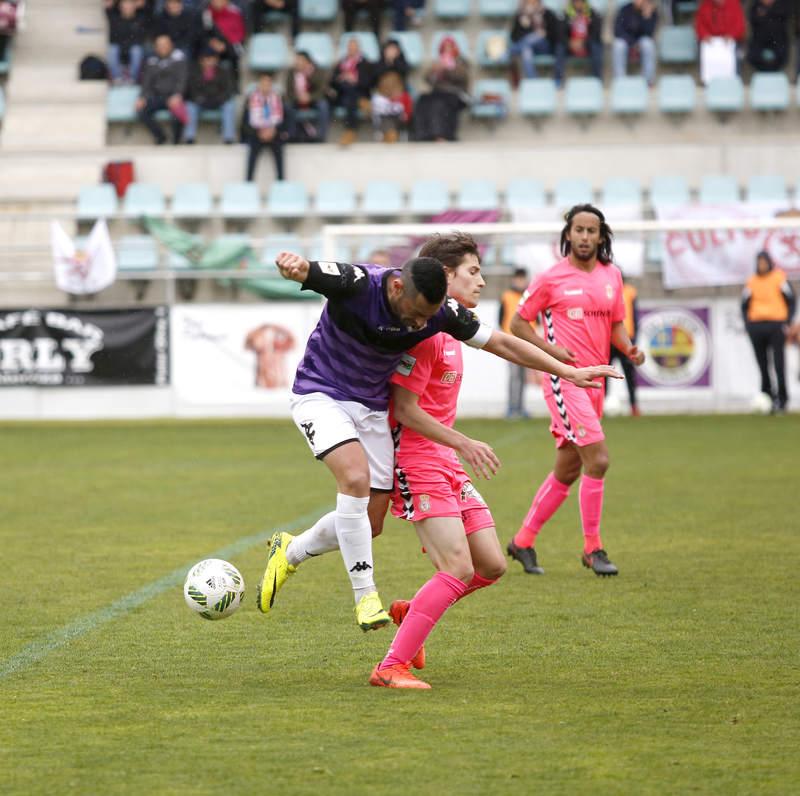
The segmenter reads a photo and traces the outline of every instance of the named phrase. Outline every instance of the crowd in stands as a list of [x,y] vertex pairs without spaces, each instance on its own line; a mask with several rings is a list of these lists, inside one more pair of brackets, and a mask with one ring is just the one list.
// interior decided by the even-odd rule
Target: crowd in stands
[[[156,117],[165,109],[171,116],[174,142],[194,143],[202,111],[216,111],[221,118],[221,138],[227,143],[243,139],[250,144],[247,172],[251,178],[260,150],[271,148],[278,176],[283,174],[282,146],[286,142],[325,142],[335,113],[344,122],[343,145],[353,143],[364,120],[371,121],[375,137],[392,143],[406,130],[411,140],[456,141],[460,112],[469,106],[473,65],[463,56],[454,37],[444,36],[434,60],[422,69],[422,89],[415,92],[409,82],[409,66],[396,39],[384,38],[377,63],[368,61],[355,38],[349,39],[344,53],[329,74],[316,65],[310,52],[296,52],[287,74],[262,80],[249,92],[237,130],[236,103],[242,80],[240,65],[249,34],[259,31],[271,13],[280,12],[289,23],[294,38],[302,27],[297,0],[105,0],[109,26],[108,69],[112,83],[141,83],[137,112],[158,144],[168,140]],[[740,71],[745,61],[755,71],[775,71],[787,68],[792,37],[800,38],[800,11],[788,0],[699,0],[694,24],[700,47],[701,80]],[[564,0],[563,13],[557,13],[543,0],[521,0],[514,16],[507,21],[508,38],[498,46],[507,48],[513,80],[536,77],[539,57],[549,56],[556,85],[562,85],[569,59],[581,59],[596,78],[604,78],[603,19],[587,0]],[[613,40],[611,51],[613,76],[620,77],[637,68],[651,87],[656,80],[656,37],[661,17],[671,17],[673,0],[632,0],[617,5],[611,29]],[[345,31],[353,29],[361,16],[379,38],[384,24],[385,0],[340,0]],[[395,30],[418,24],[425,0],[389,0]]]

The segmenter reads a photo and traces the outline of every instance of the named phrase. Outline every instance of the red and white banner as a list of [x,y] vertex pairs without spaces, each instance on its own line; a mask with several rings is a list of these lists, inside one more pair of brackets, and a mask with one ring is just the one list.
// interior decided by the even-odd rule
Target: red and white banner
[[690,205],[656,209],[659,221],[690,221],[714,219],[742,220],[741,228],[724,230],[670,231],[663,234],[663,283],[667,289],[729,285],[742,285],[754,271],[757,254],[763,250],[768,251],[776,264],[794,278],[800,277],[800,218],[797,229],[763,230],[748,226],[748,221],[770,219],[786,215],[787,207],[774,204],[761,204],[740,203],[731,205]]

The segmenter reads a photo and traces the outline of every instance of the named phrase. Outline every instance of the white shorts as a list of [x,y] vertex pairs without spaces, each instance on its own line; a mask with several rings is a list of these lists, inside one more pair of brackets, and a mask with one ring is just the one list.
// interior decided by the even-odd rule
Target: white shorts
[[290,404],[293,420],[304,436],[315,457],[321,460],[333,450],[348,442],[355,441],[360,442],[366,454],[370,470],[370,487],[375,491],[391,492],[393,485],[394,446],[388,421],[388,411],[373,410],[357,402],[336,400],[320,392],[316,392],[304,395],[291,394]]

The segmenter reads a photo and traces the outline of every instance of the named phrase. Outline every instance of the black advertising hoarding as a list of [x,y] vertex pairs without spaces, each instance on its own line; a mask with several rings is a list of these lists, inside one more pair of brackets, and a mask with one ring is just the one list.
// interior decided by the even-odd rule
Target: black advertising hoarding
[[0,386],[57,386],[164,385],[169,384],[169,312],[166,306],[137,309],[72,310],[67,308],[45,309],[0,310]]

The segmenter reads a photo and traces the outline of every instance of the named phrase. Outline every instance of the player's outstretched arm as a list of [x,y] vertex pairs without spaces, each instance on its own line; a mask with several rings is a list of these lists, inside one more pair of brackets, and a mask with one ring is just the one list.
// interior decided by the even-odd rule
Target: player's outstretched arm
[[645,356],[644,352],[640,351],[637,346],[632,343],[629,337],[622,321],[617,321],[612,324],[611,335],[611,343],[615,347],[631,360],[634,365],[639,366],[643,364],[645,360]]
[[526,341],[549,354],[558,360],[565,363],[570,364],[574,363],[576,360],[575,354],[570,350],[564,347],[550,344],[533,329],[529,321],[525,320],[517,312],[512,319],[510,326],[511,331],[513,335]]
[[585,388],[598,388],[603,385],[597,380],[607,377],[623,378],[614,368],[608,365],[602,365],[585,368],[577,368],[563,362],[524,340],[494,329],[490,338],[483,349],[516,364],[529,368],[546,372],[573,383],[577,386]]
[[392,384],[393,414],[398,422],[437,443],[454,449],[471,468],[477,476],[488,479],[497,472],[500,462],[493,450],[488,444],[471,438],[439,422],[418,405],[419,396],[399,385]]
[[276,264],[282,276],[287,279],[301,283],[305,282],[308,276],[310,264],[305,258],[300,255],[288,252],[280,252],[276,259]]

